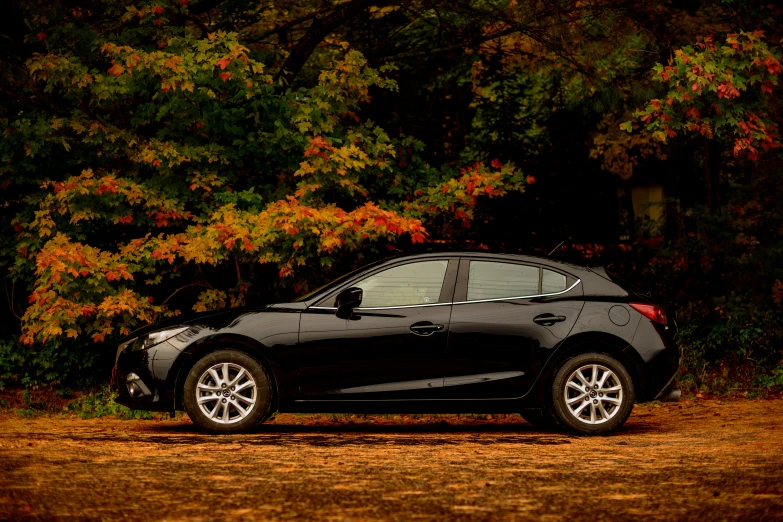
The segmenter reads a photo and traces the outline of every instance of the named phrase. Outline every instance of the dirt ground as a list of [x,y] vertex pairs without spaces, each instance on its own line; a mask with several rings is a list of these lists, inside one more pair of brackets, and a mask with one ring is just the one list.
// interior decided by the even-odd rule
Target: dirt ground
[[52,416],[29,419],[0,415],[0,519],[213,520],[231,519],[404,520],[418,519],[523,520],[616,520],[633,518],[707,520],[783,520],[783,400],[703,400],[637,406],[624,428],[612,436],[586,438],[536,430],[517,416],[368,416],[319,416],[281,415],[253,435],[215,437],[197,432],[187,419],[159,421],[84,420]]

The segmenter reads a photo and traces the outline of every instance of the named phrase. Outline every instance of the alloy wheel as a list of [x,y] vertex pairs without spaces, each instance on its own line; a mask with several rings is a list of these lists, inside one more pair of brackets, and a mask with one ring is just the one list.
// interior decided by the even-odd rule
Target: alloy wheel
[[589,424],[601,424],[608,421],[619,412],[623,401],[623,389],[621,381],[615,373],[605,366],[598,364],[588,364],[580,367],[571,373],[565,384],[564,397],[566,407],[573,416],[580,421]]
[[254,408],[257,398],[257,385],[249,371],[237,363],[219,363],[207,369],[200,377],[196,386],[196,395],[197,403],[202,413],[210,420],[219,424],[230,424],[238,422],[246,418]]

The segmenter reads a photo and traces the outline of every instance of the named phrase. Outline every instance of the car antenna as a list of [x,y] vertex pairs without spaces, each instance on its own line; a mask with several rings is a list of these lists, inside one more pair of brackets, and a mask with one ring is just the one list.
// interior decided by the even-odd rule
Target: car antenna
[[563,240],[551,251],[547,255],[547,257],[549,257],[561,246],[565,243],[565,240]]

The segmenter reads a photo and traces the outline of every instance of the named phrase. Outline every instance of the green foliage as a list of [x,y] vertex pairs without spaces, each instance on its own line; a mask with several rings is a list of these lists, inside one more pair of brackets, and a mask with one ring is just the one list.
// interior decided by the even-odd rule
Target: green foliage
[[[767,112],[768,102],[765,97],[773,95],[773,91],[778,85],[778,77],[782,71],[778,54],[765,43],[762,31],[726,35],[726,44],[719,47],[707,36],[693,47],[689,46],[676,50],[674,59],[667,65],[655,64],[655,78],[669,89],[663,98],[650,100],[646,108],[633,114],[645,124],[645,128],[661,141],[677,136],[681,132],[692,132],[711,138],[716,137],[732,142],[734,155],[747,154],[748,159],[757,160],[760,147],[765,150],[781,147],[777,125],[769,119]],[[626,121],[621,127],[630,132],[632,123]]]
[[4,341],[0,340],[0,390],[4,389],[5,386],[13,381],[21,372],[25,358],[22,348],[16,343],[12,341]]
[[773,389],[776,388],[779,390],[783,391],[783,363],[767,374],[758,375],[755,382],[761,388]]
[[[523,70],[478,72],[474,73],[481,76],[474,83],[474,98],[471,105],[475,110],[475,115],[472,121],[472,130],[467,137],[469,145],[463,154],[466,159],[487,161],[499,157],[505,161],[511,159],[518,160],[527,156],[535,156],[548,141],[546,123],[551,115],[553,103],[557,103],[551,95],[556,83],[551,75],[540,72],[532,74]],[[516,148],[520,151],[515,157],[504,159],[503,155]]]
[[91,393],[86,393],[72,402],[68,406],[68,411],[73,413],[82,418],[115,417],[122,420],[145,419],[152,419],[152,415],[147,411],[133,410],[118,404],[113,400],[118,396],[109,385],[104,385],[97,390]]

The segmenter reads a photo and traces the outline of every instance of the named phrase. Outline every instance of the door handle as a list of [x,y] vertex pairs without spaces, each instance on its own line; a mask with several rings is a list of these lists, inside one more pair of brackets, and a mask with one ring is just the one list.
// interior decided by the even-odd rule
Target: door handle
[[552,314],[542,314],[535,317],[533,320],[534,323],[544,326],[551,326],[558,322],[562,322],[566,320],[566,316],[556,316]]
[[434,332],[443,330],[445,325],[435,324],[428,322],[419,322],[414,324],[410,326],[410,330],[415,334],[424,336],[428,336],[433,334]]

